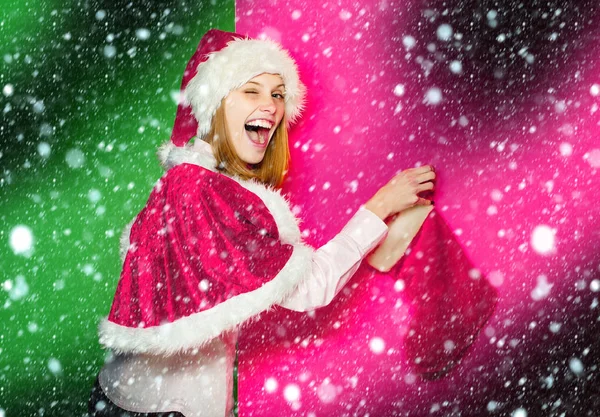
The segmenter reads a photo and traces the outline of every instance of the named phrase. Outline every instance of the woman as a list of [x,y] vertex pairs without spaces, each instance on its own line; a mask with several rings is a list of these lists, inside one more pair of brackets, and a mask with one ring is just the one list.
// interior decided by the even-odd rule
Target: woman
[[[417,194],[433,188],[434,172],[429,166],[402,171],[376,193],[332,240],[316,251],[302,243],[297,221],[284,197],[274,188],[282,183],[288,164],[287,125],[298,119],[305,94],[293,60],[279,45],[271,41],[245,39],[236,34],[212,30],[203,37],[184,74],[182,86],[185,100],[179,107],[170,144],[161,147],[159,155],[167,171],[154,188],[147,203],[124,236],[123,248],[126,256],[110,314],[100,327],[100,342],[115,353],[101,371],[90,400],[90,414],[98,416],[119,415],[126,410],[131,415],[229,416],[233,407],[233,373],[238,327],[275,304],[302,312],[328,304],[357,269],[362,259],[387,235],[385,218],[413,206],[432,203]],[[195,134],[197,138],[192,146],[187,143]]]

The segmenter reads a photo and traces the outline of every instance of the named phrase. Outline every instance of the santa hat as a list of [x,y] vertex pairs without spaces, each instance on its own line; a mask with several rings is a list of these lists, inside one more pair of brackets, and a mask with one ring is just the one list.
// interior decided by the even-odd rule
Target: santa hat
[[263,73],[277,74],[281,76],[285,85],[285,115],[288,125],[295,123],[303,108],[306,87],[300,82],[296,64],[287,51],[274,41],[251,39],[235,33],[211,29],[202,38],[196,51],[188,63],[184,73],[181,88],[182,99],[179,104],[171,137],[171,141],[177,146],[183,146],[194,136],[202,137],[209,132],[212,119],[222,100],[233,90],[240,87],[251,79]]

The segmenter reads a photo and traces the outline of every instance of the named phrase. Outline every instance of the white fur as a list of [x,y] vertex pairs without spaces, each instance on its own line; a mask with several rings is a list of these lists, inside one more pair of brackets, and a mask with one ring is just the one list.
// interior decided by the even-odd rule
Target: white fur
[[[281,271],[271,280],[256,290],[236,296],[210,309],[159,326],[144,328],[133,328],[122,326],[104,319],[100,325],[99,331],[101,344],[118,352],[161,354],[167,355],[200,347],[219,335],[240,325],[276,304],[282,302],[297,286],[303,279],[309,277],[312,260],[313,249],[301,243],[301,239],[298,221],[290,210],[289,203],[279,192],[256,181],[246,181],[233,177],[240,185],[256,195],[263,201],[275,220],[282,242],[293,245],[292,255]],[[201,166],[212,171],[216,171],[216,162],[207,143],[199,141],[195,144],[178,147],[169,142],[160,147],[158,154],[163,165],[168,169],[182,163],[189,163]],[[129,235],[133,220],[126,227],[121,238],[121,251],[123,260],[129,247]]]
[[[288,201],[278,190],[254,180],[242,180],[235,177],[231,177],[243,187],[255,194],[264,202],[267,208],[272,214],[277,225],[281,240],[285,243],[293,244],[301,241],[298,219],[293,215]],[[163,166],[168,169],[183,163],[188,163],[201,166],[216,173],[216,161],[211,152],[209,144],[197,138],[195,144],[179,147],[170,142],[163,144],[159,149],[158,155]]]
[[131,229],[135,221],[135,218],[127,224],[124,229],[120,237],[120,250],[119,252],[122,262],[124,262],[128,251],[130,246],[130,235]]
[[196,75],[189,82],[184,93],[184,104],[191,105],[193,113],[198,123],[197,137],[202,137],[209,132],[212,118],[222,101],[232,90],[240,87],[251,79],[263,73],[279,74],[282,78],[285,85],[285,112],[288,124],[294,123],[303,110],[306,89],[300,80],[295,62],[290,56],[278,43],[268,40],[237,39],[228,43],[226,47],[209,55],[208,59],[198,66]]
[[208,342],[222,333],[238,326],[268,309],[274,304],[280,302],[293,291],[300,281],[310,273],[312,249],[302,245],[295,245],[292,255],[282,270],[271,280],[256,290],[238,295],[208,310],[187,316],[170,323],[166,323],[159,326],[144,328],[133,328],[119,325],[105,319],[101,322],[99,331],[101,344],[118,352],[161,354],[166,355],[201,347]]

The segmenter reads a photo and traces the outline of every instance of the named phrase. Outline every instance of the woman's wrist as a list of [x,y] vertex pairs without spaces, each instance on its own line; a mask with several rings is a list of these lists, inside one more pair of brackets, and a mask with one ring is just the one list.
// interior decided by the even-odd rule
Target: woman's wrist
[[391,213],[384,201],[380,199],[376,196],[372,198],[362,206],[367,209],[376,215],[382,220],[385,220]]

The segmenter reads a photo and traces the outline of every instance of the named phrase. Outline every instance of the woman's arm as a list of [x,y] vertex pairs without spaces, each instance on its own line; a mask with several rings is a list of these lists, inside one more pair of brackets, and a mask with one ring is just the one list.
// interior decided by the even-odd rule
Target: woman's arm
[[435,171],[431,165],[408,169],[396,175],[385,185],[362,207],[356,213],[338,235],[313,253],[311,268],[311,276],[303,280],[293,293],[279,305],[297,311],[307,311],[329,304],[357,270],[363,258],[387,236],[388,228],[384,221],[388,217],[414,206],[421,205],[430,205],[431,201],[420,196],[421,192],[434,190]]
[[314,252],[311,267],[311,276],[304,280],[288,298],[279,305],[297,311],[309,311],[327,305],[339,292],[357,270],[363,258],[385,238],[388,228],[380,217],[362,206],[349,221],[339,234]]

